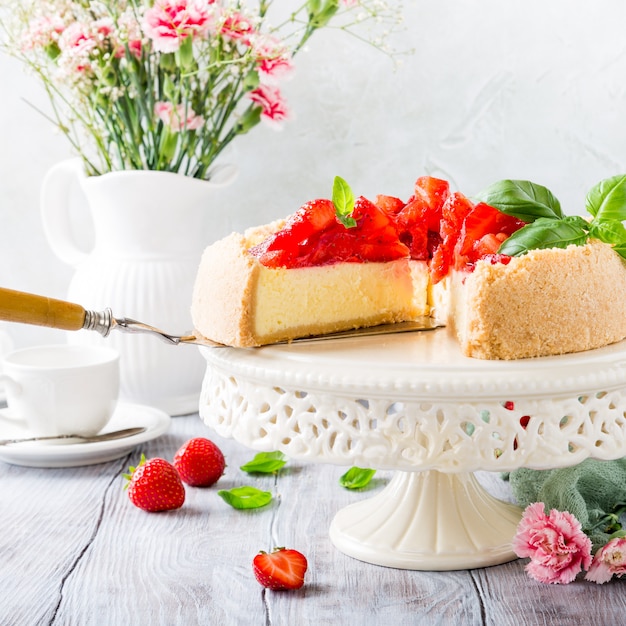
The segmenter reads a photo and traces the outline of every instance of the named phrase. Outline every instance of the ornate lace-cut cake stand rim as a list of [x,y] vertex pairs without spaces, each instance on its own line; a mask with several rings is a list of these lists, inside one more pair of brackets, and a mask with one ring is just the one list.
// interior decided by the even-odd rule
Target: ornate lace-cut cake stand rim
[[[397,470],[392,480],[379,494],[338,511],[329,529],[332,542],[344,553],[367,562],[396,568],[431,570],[464,569],[498,564],[516,558],[510,546],[521,514],[518,508],[491,497],[470,473],[476,470],[502,471],[524,466],[543,468],[571,465],[589,457],[610,459],[626,455],[626,342],[579,354],[504,362],[464,358],[446,330],[405,335],[348,339],[323,343],[273,346],[250,350],[201,348],[208,365],[201,396],[200,416],[219,433],[258,450],[280,450],[289,456],[306,460]],[[523,425],[521,418],[536,411],[543,416]],[[508,401],[515,401],[515,411],[508,408]]]
[[260,382],[319,390],[338,389],[385,397],[391,393],[397,400],[423,398],[443,398],[461,400],[513,397],[554,397],[601,389],[608,390],[626,386],[626,341],[595,350],[573,354],[505,361],[484,360],[465,357],[447,329],[426,332],[333,340],[318,342],[275,345],[248,349],[202,349],[208,362],[235,375]]

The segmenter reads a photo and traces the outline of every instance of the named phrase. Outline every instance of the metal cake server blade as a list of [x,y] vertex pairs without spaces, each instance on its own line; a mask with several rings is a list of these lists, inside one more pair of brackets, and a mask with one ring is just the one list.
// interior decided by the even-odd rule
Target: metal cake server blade
[[[114,317],[110,307],[100,311],[90,311],[77,304],[27,293],[0,288],[0,320],[43,326],[69,331],[86,330],[96,331],[106,338],[112,329],[131,334],[146,334],[155,336],[171,345],[189,344],[213,347],[230,347],[204,337],[198,333],[190,333],[186,335],[173,335],[151,325],[126,317],[118,318]],[[293,344],[361,336],[370,336],[428,330],[432,330],[443,326],[432,318],[425,316],[414,321],[394,323],[298,338],[287,341],[275,342],[279,344]]]

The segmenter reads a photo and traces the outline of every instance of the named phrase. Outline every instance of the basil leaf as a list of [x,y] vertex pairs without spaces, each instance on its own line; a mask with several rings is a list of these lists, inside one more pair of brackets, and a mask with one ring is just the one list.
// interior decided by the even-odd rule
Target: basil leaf
[[621,221],[626,220],[626,175],[619,175],[603,180],[592,188],[587,195],[586,202],[586,208],[588,212],[598,220],[614,220]]
[[613,246],[613,250],[617,253],[623,258],[626,259],[626,243],[621,243],[623,244],[617,244]]
[[259,453],[253,458],[253,460],[241,466],[240,469],[248,473],[258,473],[267,474],[279,471],[287,462],[285,455],[281,452],[277,452]]
[[513,216],[529,224],[539,218],[550,218],[557,219],[563,216],[559,201],[547,188],[529,181],[517,180],[502,180],[491,185],[477,195],[476,199],[489,205],[508,215]]
[[510,237],[503,242],[497,253],[513,256],[520,256],[534,249],[559,248],[565,248],[570,245],[583,245],[588,239],[588,224],[579,216],[570,216],[562,219],[540,218],[513,233]]
[[272,498],[271,492],[265,492],[250,486],[243,486],[225,490],[219,490],[217,493],[224,501],[234,508],[239,510],[259,508],[264,506],[271,502]]
[[332,201],[335,207],[337,217],[346,228],[351,228],[356,226],[356,220],[351,216],[355,203],[354,195],[348,183],[342,177],[335,176],[333,184]]
[[612,244],[614,251],[624,258],[626,258],[626,228],[621,221],[615,220],[599,221],[595,218],[590,226],[590,236],[608,244]]
[[613,220],[601,221],[595,218],[590,225],[590,236],[591,236],[605,243],[612,244],[626,244],[626,229],[621,221]]
[[377,470],[353,467],[340,477],[339,481],[340,485],[348,489],[354,490],[363,488],[369,484]]

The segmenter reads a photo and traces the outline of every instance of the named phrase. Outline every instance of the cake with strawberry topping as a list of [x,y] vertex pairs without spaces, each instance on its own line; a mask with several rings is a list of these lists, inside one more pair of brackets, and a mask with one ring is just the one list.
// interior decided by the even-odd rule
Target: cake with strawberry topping
[[233,234],[205,249],[193,292],[192,317],[197,332],[211,340],[237,347],[250,347],[360,327],[414,320],[431,314],[454,331],[466,356],[488,359],[512,359],[584,351],[626,338],[626,231],[621,222],[626,216],[625,177],[615,177],[597,185],[586,198],[591,219],[563,216],[557,199],[545,188],[526,181],[500,181],[471,200],[459,192],[451,191],[448,181],[426,176],[417,179],[411,197],[405,202],[393,196],[379,195],[373,201],[353,195],[345,180],[336,177],[332,199],[310,201],[285,220]]

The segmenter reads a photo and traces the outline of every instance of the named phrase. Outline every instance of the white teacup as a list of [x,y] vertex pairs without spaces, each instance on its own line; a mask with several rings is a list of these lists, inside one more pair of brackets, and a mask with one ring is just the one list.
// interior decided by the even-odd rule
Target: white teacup
[[8,403],[7,417],[21,421],[30,433],[37,436],[75,434],[88,436],[98,433],[109,421],[116,406],[119,390],[119,354],[113,349],[97,346],[75,345],[47,345],[18,350],[7,354],[4,358],[0,382],[4,382]]

